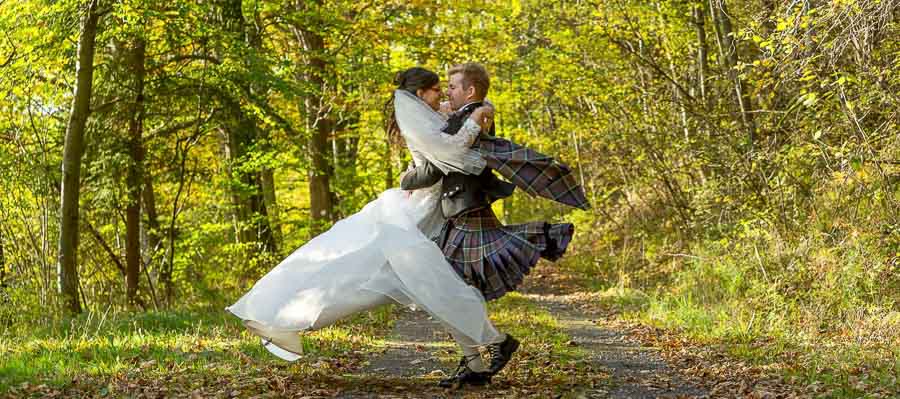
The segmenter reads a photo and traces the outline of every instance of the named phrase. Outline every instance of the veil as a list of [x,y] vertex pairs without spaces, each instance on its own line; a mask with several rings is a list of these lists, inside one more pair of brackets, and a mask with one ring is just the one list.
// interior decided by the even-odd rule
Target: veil
[[415,95],[403,90],[395,90],[394,95],[395,116],[402,135],[411,149],[415,149],[429,161],[444,173],[457,172],[476,175],[482,172],[486,163],[479,151],[466,147],[461,148],[448,142],[441,134],[447,123],[443,117]]

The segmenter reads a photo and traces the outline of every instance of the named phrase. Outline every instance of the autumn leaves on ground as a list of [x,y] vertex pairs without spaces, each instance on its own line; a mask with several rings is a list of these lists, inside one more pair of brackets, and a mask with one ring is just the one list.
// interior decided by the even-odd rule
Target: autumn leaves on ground
[[[573,167],[593,207],[588,211],[567,209],[518,193],[496,204],[504,223],[540,220],[574,222],[577,236],[560,264],[533,271],[524,290],[491,305],[498,326],[521,337],[525,345],[491,388],[471,392],[476,396],[602,396],[821,397],[900,397],[900,46],[900,0],[515,0],[511,1],[203,0],[0,0],[0,396],[327,396],[365,392],[397,396],[444,395],[433,384],[455,365],[445,336],[421,337],[422,347],[403,345],[409,314],[392,307],[367,313],[305,337],[304,360],[291,365],[274,359],[222,309],[290,253],[336,221],[357,211],[397,182],[411,155],[385,141],[383,111],[397,71],[421,65],[444,75],[453,64],[479,60],[491,73],[489,98],[496,106],[496,134],[555,157]],[[408,358],[414,375],[398,378],[385,366],[393,356]]]
[[[889,397],[897,392],[896,380],[878,383],[857,374],[851,385],[825,380],[809,385],[804,377],[804,358],[746,356],[743,344],[700,342],[674,330],[664,330],[645,324],[633,310],[648,306],[643,294],[615,287],[601,292],[588,290],[590,282],[557,265],[541,264],[530,277],[521,293],[514,293],[491,305],[491,314],[499,328],[521,338],[524,345],[504,372],[497,376],[490,387],[451,391],[436,388],[436,382],[452,370],[458,355],[448,336],[422,313],[388,305],[304,337],[305,353],[300,361],[288,364],[273,357],[230,316],[216,308],[112,316],[92,313],[52,327],[40,328],[12,337],[4,335],[0,351],[0,397],[353,397],[474,397],[743,397],[766,398],[789,397]],[[752,349],[771,350],[771,342],[750,342]],[[398,333],[397,322],[406,326]]]
[[[368,366],[377,361],[391,344],[393,327],[397,318],[410,312],[389,305],[303,337],[306,352],[300,361],[288,364],[273,357],[229,315],[217,309],[198,309],[190,311],[128,315],[123,313],[110,318],[100,314],[91,314],[65,324],[11,338],[6,336],[0,349],[0,385],[9,397],[28,395],[69,397],[74,395],[148,397],[189,396],[286,396],[331,397],[337,395],[379,394],[417,398],[424,394],[442,395],[448,392],[436,387],[437,380],[454,367],[458,354],[446,335],[441,341],[411,347],[413,362],[393,366],[411,370],[424,360],[434,359],[439,367],[421,376],[411,376],[403,370],[393,376]],[[492,314],[499,327],[522,339],[525,344],[508,368],[490,388],[464,392],[486,397],[527,396],[534,394],[564,393],[577,387],[602,387],[609,384],[608,374],[585,363],[581,351],[559,327],[554,316],[521,295],[513,294],[492,307]],[[423,326],[418,332],[432,336],[433,326]]]

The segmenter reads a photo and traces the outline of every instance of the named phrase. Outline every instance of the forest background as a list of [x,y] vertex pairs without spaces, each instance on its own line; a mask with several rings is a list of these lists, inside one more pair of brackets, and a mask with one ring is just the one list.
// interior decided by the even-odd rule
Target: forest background
[[579,274],[594,291],[608,294],[635,320],[673,330],[699,341],[726,344],[737,354],[762,362],[803,353],[804,362],[791,372],[806,382],[831,374],[827,384],[854,386],[863,374],[894,387],[900,360],[900,106],[900,3],[894,0],[450,1],[81,0],[0,0],[0,322],[6,342],[23,342],[48,326],[70,326],[111,315],[164,314],[186,309],[220,310],[294,249],[394,185],[410,157],[385,142],[383,111],[396,71],[418,64],[443,74],[452,64],[477,60],[491,72],[490,100],[497,106],[497,134],[553,155],[574,167],[594,208],[574,211],[520,193],[496,206],[506,223],[535,219],[574,221],[577,237],[562,266]]

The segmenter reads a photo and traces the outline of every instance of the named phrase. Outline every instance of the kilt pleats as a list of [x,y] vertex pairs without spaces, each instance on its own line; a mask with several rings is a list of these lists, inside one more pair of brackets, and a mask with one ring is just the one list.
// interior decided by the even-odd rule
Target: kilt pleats
[[569,223],[553,224],[542,222],[533,222],[511,225],[503,225],[490,208],[481,208],[473,210],[451,219],[445,224],[439,240],[445,256],[456,272],[468,283],[481,291],[487,301],[496,299],[517,288],[541,258],[557,260],[565,253],[574,232],[574,226]]

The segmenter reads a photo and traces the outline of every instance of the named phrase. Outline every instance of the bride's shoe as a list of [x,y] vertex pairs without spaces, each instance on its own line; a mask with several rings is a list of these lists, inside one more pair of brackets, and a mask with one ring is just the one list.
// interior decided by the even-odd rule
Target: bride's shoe
[[260,336],[262,345],[272,354],[284,360],[291,362],[298,360],[303,352],[303,347],[299,335],[295,332],[278,332],[263,330],[253,326],[253,322],[248,322],[244,324],[246,328],[255,334]]

